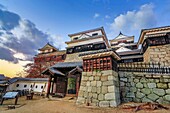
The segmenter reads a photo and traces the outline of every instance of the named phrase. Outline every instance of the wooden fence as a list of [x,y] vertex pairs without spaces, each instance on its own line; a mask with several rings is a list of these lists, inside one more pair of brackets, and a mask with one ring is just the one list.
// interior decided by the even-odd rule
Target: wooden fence
[[152,73],[157,74],[155,73],[166,74],[170,74],[170,65],[169,67],[162,65],[159,63],[143,63],[139,62],[141,63],[119,63],[118,66],[118,71],[129,72],[141,72],[148,73]]

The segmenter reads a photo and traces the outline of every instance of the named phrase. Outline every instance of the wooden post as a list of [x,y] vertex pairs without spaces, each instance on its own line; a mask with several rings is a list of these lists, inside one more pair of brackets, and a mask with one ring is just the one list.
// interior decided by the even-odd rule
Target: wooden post
[[18,96],[16,96],[15,102],[15,106],[16,104],[17,106]]
[[4,99],[5,98],[2,98],[0,106],[1,104],[2,106]]
[[46,97],[49,97],[50,92],[51,84],[52,77],[50,75],[48,82],[47,95]]
[[52,82],[52,86],[51,93],[55,92],[54,91],[54,84],[55,78],[53,78]]

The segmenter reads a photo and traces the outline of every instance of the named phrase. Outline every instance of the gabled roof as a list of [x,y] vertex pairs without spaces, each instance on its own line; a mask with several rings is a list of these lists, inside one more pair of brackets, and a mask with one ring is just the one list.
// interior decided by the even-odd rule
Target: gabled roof
[[0,74],[0,80],[4,80],[6,77],[5,78],[4,74]]
[[99,28],[92,29],[84,31],[71,34],[68,34],[69,37],[81,34],[83,34],[91,32],[100,30],[104,31],[104,28],[103,27],[99,27]]
[[[103,35],[99,35],[101,36],[100,37],[102,36],[102,37],[106,43],[107,47],[110,47],[110,45],[109,45],[107,37],[105,31],[103,27],[99,27],[99,28],[88,30],[76,33],[67,35],[70,37],[77,35],[84,34],[95,31],[101,30],[101,31]],[[67,44],[72,42],[76,42],[74,41],[70,41],[68,42],[64,42]],[[99,36],[91,36],[90,38],[94,37],[98,37]],[[78,41],[82,40],[80,39],[81,40],[76,40]],[[86,39],[87,41],[87,38]]]
[[[157,32],[166,33],[162,31],[167,31],[168,30],[169,31],[170,30],[170,26],[162,26],[164,27],[159,27],[146,29],[142,29],[138,40],[138,45],[144,43],[142,42],[146,39],[144,37],[146,33],[155,32]],[[152,34],[151,38],[153,36]],[[165,34],[160,34],[163,35]]]
[[55,75],[65,76],[65,74],[64,74],[56,69],[55,69],[52,67],[51,67],[47,69],[42,72],[42,74],[45,74],[49,72],[50,74]]
[[128,51],[132,51],[132,50],[125,47],[121,47],[115,51],[118,52],[123,52]]
[[79,66],[77,67],[82,67],[83,63],[84,62],[59,62],[51,67],[56,68],[73,68]]
[[57,51],[58,51],[58,49],[49,43],[48,42],[45,46],[37,50],[42,50],[53,49]]
[[128,36],[121,33],[123,32],[120,32],[118,36],[111,40],[109,41],[118,40],[130,38],[134,38],[134,36]]
[[123,39],[132,37],[133,36],[128,36],[123,34],[120,32],[118,36],[113,39]]

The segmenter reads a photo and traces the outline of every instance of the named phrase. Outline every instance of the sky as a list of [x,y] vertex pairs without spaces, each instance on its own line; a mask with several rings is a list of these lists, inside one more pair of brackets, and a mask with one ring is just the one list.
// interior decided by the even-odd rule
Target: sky
[[64,50],[66,46],[65,41],[69,41],[70,39],[67,34],[69,34],[91,29],[97,28],[103,26],[109,40],[112,39],[118,35],[120,31],[124,34],[130,36],[135,36],[135,41],[137,42],[142,28],[143,29],[165,26],[170,26],[170,0],[0,0],[0,72],[10,77],[14,77],[18,73],[23,71],[23,66],[28,63],[33,61],[33,57],[37,54],[37,50],[42,47],[48,42],[49,42],[56,47]]

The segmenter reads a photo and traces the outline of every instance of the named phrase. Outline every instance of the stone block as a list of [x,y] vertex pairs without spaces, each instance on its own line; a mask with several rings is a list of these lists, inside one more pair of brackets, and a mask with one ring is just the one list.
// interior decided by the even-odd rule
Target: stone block
[[116,107],[120,104],[114,100],[112,101],[110,101],[110,107]]
[[109,93],[105,94],[105,100],[114,100],[115,98],[115,93]]
[[161,81],[158,79],[153,80],[157,83],[159,83]]
[[154,82],[154,79],[149,79],[149,82]]
[[136,85],[134,84],[136,83],[132,82],[129,84],[133,87]]
[[108,91],[108,90],[107,86],[102,86],[102,92],[101,90],[102,94],[106,94]]
[[114,81],[105,81],[104,80],[103,85],[107,86],[115,84],[112,82]]
[[143,84],[139,82],[139,83],[136,84],[136,87],[139,88],[143,88]]
[[95,76],[95,80],[98,81],[100,80],[100,77],[99,76]]
[[136,97],[140,99],[144,97],[146,95],[140,92],[137,92],[136,95]]
[[92,91],[93,93],[97,92],[97,88],[96,87],[92,87]]
[[115,86],[108,86],[108,92],[114,92],[115,90]]
[[109,107],[110,106],[110,102],[108,101],[100,101],[99,103],[99,107]]
[[107,81],[108,80],[108,76],[101,76],[101,81]]
[[88,92],[86,90],[84,93],[84,97],[87,98],[88,96]]
[[94,95],[91,94],[94,94],[90,92],[89,94],[88,92],[88,98],[90,98]]
[[147,96],[150,100],[155,101],[159,98],[159,96],[153,93],[151,94],[150,94]]
[[123,98],[123,102],[132,102],[133,99],[131,98]]
[[84,95],[84,91],[80,90],[79,91],[78,96],[81,97],[85,96]]
[[120,86],[125,86],[125,83],[124,82],[120,82]]
[[132,92],[136,92],[137,90],[137,88],[135,87],[131,87],[130,90]]
[[128,92],[126,95],[126,97],[131,98],[135,98],[135,94],[132,92]]
[[120,78],[120,81],[127,82],[129,80],[126,78]]
[[153,89],[153,93],[157,94],[157,95],[161,96],[165,95],[165,93],[164,89]]
[[80,90],[83,91],[84,91],[84,87],[86,86],[80,86]]
[[153,101],[149,99],[146,97],[145,96],[142,100],[142,102],[153,102]]
[[136,83],[140,82],[138,81],[140,80],[135,78],[134,81]]
[[166,94],[170,94],[170,89],[167,89],[166,92]]
[[76,104],[84,104],[85,102],[85,98],[81,97],[77,97],[79,98],[77,99]]
[[114,80],[114,76],[113,75],[109,75],[108,78],[108,80]]
[[99,100],[95,99],[92,99],[92,103],[95,103],[95,107],[96,105],[97,107]]
[[160,82],[163,82],[168,83],[170,81],[167,79],[162,78],[161,77]]
[[170,101],[170,95],[166,95],[165,98],[165,100]]
[[101,81],[97,81],[96,85],[97,84],[96,86],[98,87],[102,85],[102,82]]
[[148,88],[156,88],[156,83],[148,83],[147,86],[148,84]]
[[90,85],[87,90],[88,92],[92,92],[92,87]]
[[104,95],[103,94],[99,94],[98,96],[98,100],[104,100]]
[[148,95],[149,94],[151,93],[151,89],[147,88],[143,88],[142,90],[141,88],[141,92]]
[[92,98],[97,99],[97,95],[98,94],[94,93],[92,94]]
[[148,88],[148,87],[147,83],[143,83],[144,87],[144,88]]
[[144,83],[148,82],[146,78],[142,77],[140,80],[140,82]]
[[101,87],[97,87],[97,94],[100,94],[101,92]]
[[157,83],[157,87],[163,89],[167,89],[168,87],[169,86],[165,83]]
[[89,78],[90,81],[93,81],[94,79],[93,75],[92,77],[91,75]]
[[94,81],[91,81],[91,86],[96,86],[96,83],[98,82]]
[[100,72],[102,73],[102,76],[111,75],[113,75],[113,70],[108,70]]
[[91,85],[90,81],[87,81],[86,86],[90,86]]
[[168,83],[168,87],[170,88],[170,83]]

